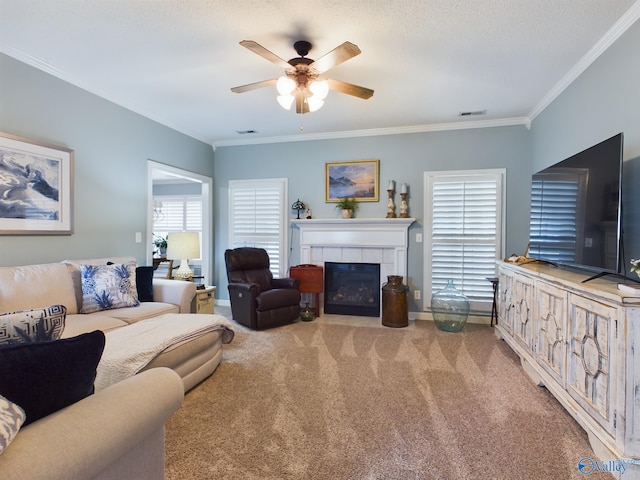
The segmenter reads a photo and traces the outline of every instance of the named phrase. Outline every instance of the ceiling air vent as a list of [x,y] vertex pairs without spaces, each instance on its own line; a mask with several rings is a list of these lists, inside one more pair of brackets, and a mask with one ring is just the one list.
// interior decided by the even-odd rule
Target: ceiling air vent
[[252,134],[254,134],[259,133],[255,130],[246,130],[242,131],[237,131],[235,132],[241,135]]
[[477,116],[485,115],[487,111],[485,110],[478,110],[476,111],[470,111],[460,112],[459,115],[460,117]]

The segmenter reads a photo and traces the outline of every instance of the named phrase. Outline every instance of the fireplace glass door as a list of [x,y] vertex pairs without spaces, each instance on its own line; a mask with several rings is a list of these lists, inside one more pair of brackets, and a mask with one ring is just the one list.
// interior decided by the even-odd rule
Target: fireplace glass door
[[379,317],[380,313],[380,265],[369,263],[353,263],[325,262],[324,314],[336,314]]

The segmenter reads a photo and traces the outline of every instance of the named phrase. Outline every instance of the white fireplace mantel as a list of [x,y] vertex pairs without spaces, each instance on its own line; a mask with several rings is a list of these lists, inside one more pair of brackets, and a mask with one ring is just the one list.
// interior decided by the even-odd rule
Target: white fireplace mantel
[[297,226],[300,231],[300,259],[302,264],[322,264],[327,261],[377,263],[381,263],[381,276],[383,280],[388,275],[401,275],[407,277],[408,228],[416,220],[412,218],[356,218],[354,219],[308,219],[292,220],[292,224]]

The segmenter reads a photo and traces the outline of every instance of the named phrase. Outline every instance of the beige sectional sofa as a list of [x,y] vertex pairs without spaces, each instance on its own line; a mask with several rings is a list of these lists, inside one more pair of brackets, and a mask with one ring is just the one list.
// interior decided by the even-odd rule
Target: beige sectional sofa
[[[172,314],[190,313],[191,304],[196,292],[195,283],[159,278],[153,278],[153,302],[142,302],[139,306],[110,309],[87,314],[80,313],[82,305],[82,292],[80,265],[92,265],[121,264],[135,261],[135,257],[112,257],[78,260],[67,260],[55,263],[10,267],[0,267],[0,313],[47,307],[51,305],[62,304],[67,308],[65,327],[62,337],[67,338],[95,330],[101,330],[106,333],[138,322]],[[172,345],[153,359],[143,370],[158,367],[168,367],[177,372],[183,380],[185,392],[213,373],[222,359],[223,330],[215,330]],[[182,317],[176,316],[176,322]]]
[[[0,456],[0,479],[162,479],[164,475],[164,423],[180,406],[185,392],[212,374],[222,359],[222,344],[234,338],[231,325],[219,329],[191,335],[164,348],[136,374],[99,390],[96,378],[96,393],[58,411],[24,426]],[[190,315],[191,304],[196,292],[195,285],[190,282],[153,278],[153,301],[143,302],[138,306],[109,309],[91,313],[81,313],[83,302],[80,265],[94,265],[121,264],[135,261],[134,257],[115,257],[13,267],[0,267],[0,314],[64,304],[67,311],[63,339],[98,330],[105,332],[106,340],[105,350],[98,366],[98,377],[111,339],[126,339],[128,332],[140,331],[139,327],[160,324],[164,326],[179,322],[183,325],[190,324],[189,320],[199,320],[198,324],[226,322],[220,315]]]
[[13,441],[0,456],[0,477],[4,480],[111,480],[131,479],[143,480],[162,480],[164,476],[164,424],[181,405],[184,393],[181,380],[176,373],[166,368],[156,368],[127,379],[22,428]]
[[63,337],[68,337],[97,329],[106,332],[142,320],[155,317],[167,313],[189,313],[192,300],[196,292],[195,284],[188,282],[153,278],[153,302],[144,302],[136,307],[126,307],[86,314],[80,313],[82,305],[82,290],[80,272],[80,265],[102,265],[136,262],[134,257],[111,257],[82,260],[67,260],[55,263],[10,267],[0,267],[0,313],[45,307],[57,304],[65,305],[68,310]]

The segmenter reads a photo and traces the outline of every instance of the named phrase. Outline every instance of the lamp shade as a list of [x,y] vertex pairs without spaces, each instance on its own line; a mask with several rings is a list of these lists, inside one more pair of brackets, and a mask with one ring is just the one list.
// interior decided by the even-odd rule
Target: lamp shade
[[167,245],[167,258],[173,260],[196,259],[200,257],[199,232],[171,232],[168,234]]

